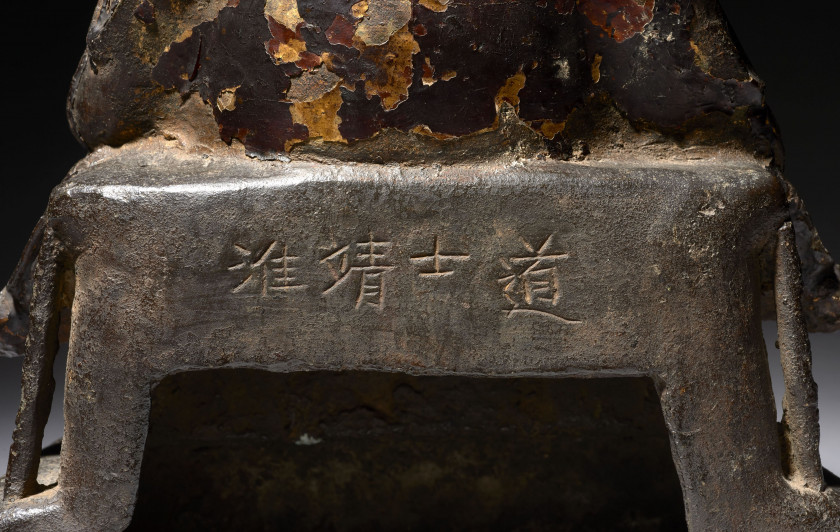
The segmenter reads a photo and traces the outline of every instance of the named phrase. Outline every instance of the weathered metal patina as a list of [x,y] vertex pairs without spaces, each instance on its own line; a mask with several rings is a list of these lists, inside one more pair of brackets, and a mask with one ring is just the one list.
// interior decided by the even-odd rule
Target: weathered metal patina
[[617,110],[622,121],[710,145],[735,138],[767,155],[775,148],[760,85],[736,52],[713,4],[624,0],[465,2],[393,0],[328,1],[308,0],[220,0],[189,2],[103,2],[89,35],[90,46],[77,74],[69,114],[79,138],[90,147],[120,144],[160,127],[163,116],[184,116],[183,100],[195,94],[211,113],[224,142],[241,141],[250,154],[272,158],[314,138],[342,144],[373,138],[388,129],[440,139],[451,139],[498,129],[501,104],[513,106],[517,119],[539,135],[549,153],[569,158],[575,142],[593,134],[593,114],[605,108]]
[[[26,355],[21,406],[0,508],[0,530],[254,529],[674,529],[837,530],[840,526],[840,492],[825,485],[818,452],[819,431],[807,331],[838,328],[838,274],[790,184],[781,175],[783,153],[758,81],[735,46],[715,2],[634,0],[526,1],[101,0],[69,100],[70,125],[92,151],[59,186],[0,302],[1,352]],[[50,404],[55,353],[68,344],[64,437],[57,481],[47,480],[51,459],[40,459],[41,439]],[[777,426],[760,318],[778,320],[786,390],[783,422]],[[635,484],[647,473],[650,496],[641,495]],[[630,475],[613,483],[599,466]]]

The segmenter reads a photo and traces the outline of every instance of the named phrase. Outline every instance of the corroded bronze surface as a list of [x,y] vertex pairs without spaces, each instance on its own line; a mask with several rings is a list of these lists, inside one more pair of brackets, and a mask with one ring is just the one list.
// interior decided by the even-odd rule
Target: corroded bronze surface
[[[646,428],[663,431],[644,398],[657,394],[690,530],[839,530],[840,492],[825,485],[818,450],[819,430],[807,332],[840,327],[840,278],[793,187],[782,177],[782,150],[758,81],[737,49],[714,2],[634,0],[467,0],[100,0],[67,109],[75,133],[92,151],[53,192],[48,209],[0,302],[0,354],[25,354],[21,404],[0,507],[0,530],[120,530],[131,525],[161,527],[150,512],[149,479],[164,483],[177,464],[146,453],[180,441],[183,467],[205,467],[226,481],[224,493],[253,490],[288,505],[257,500],[255,523],[299,523],[308,529],[335,520],[370,528],[350,496],[278,494],[278,486],[321,485],[325,478],[358,480],[358,494],[411,498],[391,486],[428,477],[387,465],[402,455],[424,470],[444,469],[457,477],[418,488],[425,496],[381,515],[380,526],[451,503],[470,509],[456,524],[486,529],[495,510],[502,525],[516,523],[515,509],[534,504],[534,528],[558,518],[573,526],[643,529],[672,521],[672,501],[658,517],[647,511],[594,521],[568,497],[598,506],[597,489],[570,490],[574,480],[596,470],[593,458],[563,467],[567,442],[555,438],[579,429],[605,454],[631,411]],[[605,408],[584,408],[567,424],[543,416],[562,402],[562,387],[546,391],[535,378],[632,377],[610,389],[630,391],[626,405],[607,392]],[[52,483],[55,459],[40,459],[41,441],[52,395],[52,365],[62,343],[68,343],[65,426],[57,485]],[[783,423],[777,426],[760,318],[777,319],[786,390]],[[191,504],[175,492],[167,504],[181,509],[184,526],[212,527],[213,499]],[[522,455],[488,472],[455,459],[479,456],[499,464],[505,451],[488,447],[503,440]],[[449,403],[480,397],[520,432],[505,439],[480,405]],[[251,392],[287,406],[254,424]],[[337,473],[325,472],[307,448],[328,439]],[[554,459],[539,478],[523,471],[538,464],[522,433]],[[446,430],[447,414],[480,431],[479,441]],[[473,504],[463,494],[466,485],[505,501]],[[405,521],[417,530],[434,526],[432,514]],[[633,504],[645,498],[625,491],[607,499]],[[606,383],[565,387],[584,395]],[[382,421],[400,434],[379,440]],[[330,515],[317,497],[336,503]],[[243,456],[265,449],[249,466]],[[431,449],[437,436],[453,444]],[[185,438],[171,428],[180,418]],[[667,466],[657,480],[674,479]]]
[[549,153],[568,159],[576,142],[585,144],[623,124],[706,146],[733,140],[764,155],[776,155],[775,137],[759,84],[739,55],[713,2],[610,0],[518,0],[508,1],[314,0],[217,0],[205,2],[159,1],[154,4],[123,1],[104,3],[89,36],[88,58],[79,66],[69,113],[79,138],[89,146],[117,145],[159,128],[163,115],[183,115],[182,100],[198,94],[225,142],[240,141],[255,156],[274,157],[312,139],[341,143],[373,138],[387,128],[444,140],[495,130],[503,103],[514,107],[516,119],[537,133]]
[[[79,139],[90,148],[105,144],[115,146],[150,135],[166,138],[187,149],[220,150],[226,144],[259,158],[295,157],[418,164],[447,164],[482,159],[493,153],[583,161],[644,155],[657,159],[717,157],[735,151],[758,157],[776,170],[783,167],[783,153],[772,118],[763,101],[763,87],[732,39],[718,7],[714,1],[558,0],[554,2],[535,0],[444,2],[437,0],[322,1],[302,0],[170,1],[100,1],[69,99],[68,117]],[[789,193],[804,271],[803,305],[810,331],[831,331],[840,326],[840,276],[792,186]],[[771,275],[766,278],[765,307],[772,310]]]
[[[804,321],[795,306],[797,280],[789,270],[796,265],[785,187],[773,173],[751,161],[667,163],[617,161],[588,164],[538,160],[444,166],[432,176],[425,167],[349,163],[275,162],[150,150],[143,144],[98,152],[86,161],[53,195],[40,255],[25,373],[25,396],[6,482],[6,500],[0,523],[6,530],[118,530],[131,524],[139,486],[153,390],[171,374],[203,369],[246,368],[284,373],[360,371],[438,377],[541,377],[644,376],[654,381],[683,494],[690,529],[728,529],[747,522],[765,529],[831,530],[840,524],[840,493],[824,486],[818,457],[812,451],[818,438],[809,387],[809,353],[800,341]],[[62,301],[72,301],[64,437],[58,486],[44,490],[37,484],[39,433],[49,395],[48,378],[60,326]],[[766,247],[778,249],[779,324],[790,395],[781,438],[777,427],[759,319],[760,257]],[[283,461],[265,457],[272,479],[284,478]]]

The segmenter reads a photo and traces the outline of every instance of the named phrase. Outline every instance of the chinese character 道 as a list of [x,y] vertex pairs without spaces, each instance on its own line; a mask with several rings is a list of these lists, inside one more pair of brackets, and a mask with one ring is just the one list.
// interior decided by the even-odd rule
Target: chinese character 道
[[559,264],[570,256],[566,253],[551,252],[554,235],[550,235],[538,249],[523,240],[523,243],[530,254],[525,256],[516,256],[501,260],[502,265],[509,274],[499,279],[503,287],[504,296],[512,306],[507,312],[509,317],[526,313],[543,315],[565,323],[579,323],[579,320],[569,319],[559,314],[557,308],[561,300],[561,281]]

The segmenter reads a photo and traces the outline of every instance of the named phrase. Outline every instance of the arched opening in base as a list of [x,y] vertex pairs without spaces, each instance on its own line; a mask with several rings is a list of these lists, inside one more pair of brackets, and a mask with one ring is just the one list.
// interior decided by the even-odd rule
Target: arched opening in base
[[685,530],[683,501],[658,397],[649,378],[570,379],[426,376],[356,371],[277,374],[259,370],[231,369],[189,372],[168,376],[153,391],[152,412],[132,530],[507,530]]

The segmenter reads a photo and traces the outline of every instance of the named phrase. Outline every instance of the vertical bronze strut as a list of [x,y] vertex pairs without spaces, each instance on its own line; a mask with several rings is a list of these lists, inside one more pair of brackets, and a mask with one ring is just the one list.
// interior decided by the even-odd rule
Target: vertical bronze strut
[[817,386],[812,375],[812,361],[810,343],[802,312],[801,298],[802,284],[799,258],[796,246],[795,234],[791,222],[786,222],[779,231],[777,245],[775,294],[777,310],[778,338],[785,388],[782,419],[784,443],[787,451],[785,458],[791,480],[807,488],[821,490],[824,485],[819,449],[819,432],[817,394]]

